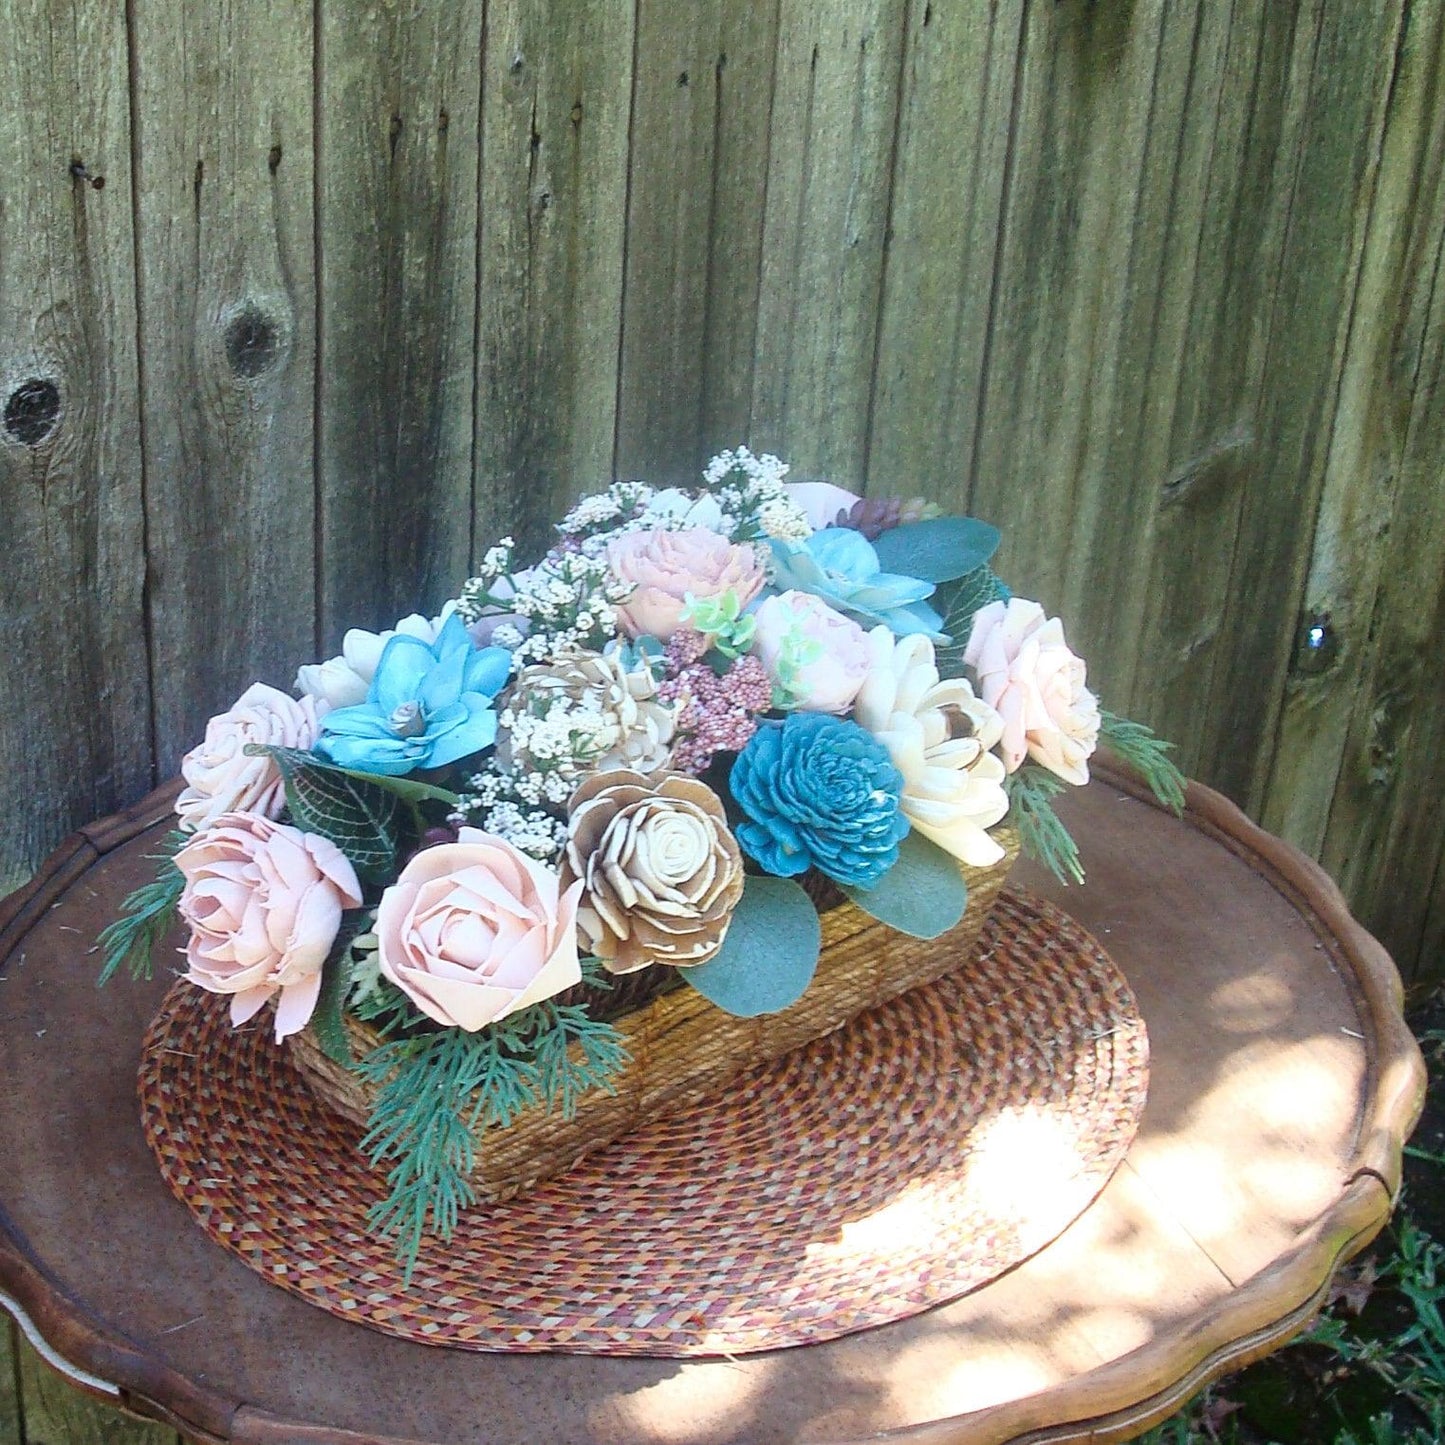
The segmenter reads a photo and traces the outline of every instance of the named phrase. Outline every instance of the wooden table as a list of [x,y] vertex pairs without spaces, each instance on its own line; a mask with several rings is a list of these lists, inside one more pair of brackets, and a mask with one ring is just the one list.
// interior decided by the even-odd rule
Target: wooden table
[[461,1354],[399,1342],[332,1317],[277,1289],[211,1243],[164,1187],[139,1131],[134,1086],[140,1036],[168,981],[95,989],[94,937],[126,891],[144,880],[170,797],[164,793],[69,840],[25,891],[0,906],[0,1297],[67,1373],[92,1390],[203,1441],[688,1442],[896,1439],[971,1442],[1123,1439],[1171,1411],[1205,1381],[1289,1338],[1317,1308],[1336,1268],[1382,1227],[1399,1183],[1401,1144],[1417,1114],[1424,1084],[1420,1056],[1401,1019],[1398,979],[1388,957],[1349,917],[1333,884],[1298,852],[1258,831],[1220,797],[1195,786],[1182,822],[1136,797],[1125,779],[1107,775],[1070,801],[1069,813],[1091,880],[1065,890],[1024,869],[1024,882],[1056,900],[1095,934],[1131,979],[1150,1032],[1153,1058],[1149,1103],[1135,1147],[1096,1203],[1045,1251],[971,1296],[899,1324],[806,1349],[707,1361]]

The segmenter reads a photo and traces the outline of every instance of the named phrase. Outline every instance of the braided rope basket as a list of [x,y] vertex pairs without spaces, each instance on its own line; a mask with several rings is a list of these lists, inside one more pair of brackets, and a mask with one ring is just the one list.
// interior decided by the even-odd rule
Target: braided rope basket
[[[778,1013],[748,1019],[728,1015],[686,985],[644,1000],[613,1019],[631,1058],[610,1094],[595,1089],[582,1097],[571,1120],[535,1105],[504,1129],[480,1127],[472,1182],[480,1202],[501,1202],[526,1192],[542,1181],[567,1172],[587,1155],[655,1117],[713,1094],[748,1068],[784,1054],[845,1025],[857,1015],[953,971],[968,961],[1019,849],[1017,834],[1001,828],[994,835],[1007,851],[1000,862],[986,869],[960,866],[970,894],[965,915],[954,929],[930,941],[895,932],[841,897],[821,910],[822,945],[815,976],[800,1000]],[[325,1055],[310,1028],[289,1039],[292,1057],[316,1099],[340,1115],[362,1126],[368,1121],[377,1089]],[[349,1013],[345,1024],[354,1053],[364,1055],[382,1042],[378,1033]]]

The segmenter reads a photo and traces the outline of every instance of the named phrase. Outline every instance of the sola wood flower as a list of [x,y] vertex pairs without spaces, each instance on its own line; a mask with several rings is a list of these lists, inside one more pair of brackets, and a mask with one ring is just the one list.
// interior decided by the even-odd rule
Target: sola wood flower
[[278,1041],[306,1026],[319,994],[322,967],[337,934],[343,909],[361,906],[361,890],[352,865],[331,841],[255,814],[238,812],[224,815],[175,854],[175,864],[186,880],[179,904],[180,915],[190,926],[187,979],[212,993],[232,995],[231,1020],[234,1027],[249,1020],[273,994],[278,994],[274,1031]]
[[237,811],[255,812],[273,818],[279,815],[284,803],[284,786],[278,767],[270,757],[247,755],[248,744],[265,744],[309,750],[317,739],[320,720],[328,713],[328,703],[308,696],[297,700],[262,683],[255,683],[225,712],[209,719],[203,741],[183,758],[180,769],[186,784],[175,805],[182,829],[192,831],[210,827],[224,814]]
[[984,867],[999,861],[1005,850],[985,831],[1008,813],[1004,764],[992,750],[1003,734],[1003,721],[994,709],[975,696],[964,678],[940,680],[932,642],[920,636],[897,638],[884,626],[870,631],[871,667],[855,703],[855,720],[883,743],[904,779],[901,808],[913,827],[951,855],[970,865]]
[[379,970],[436,1023],[473,1032],[520,1009],[557,994],[581,980],[575,926],[580,885],[561,888],[556,873],[526,856],[506,841],[478,829],[462,827],[457,841],[417,852],[382,897],[376,919]]
[[626,771],[595,775],[579,786],[570,803],[569,837],[562,865],[563,883],[578,879],[585,890],[578,911],[578,928],[589,948],[615,973],[628,973],[653,963],[688,965],[704,962],[719,950],[744,885],[740,848],[728,830],[722,802],[710,788],[695,779],[670,774],[660,780]]
[[1007,771],[1014,772],[1027,756],[1072,784],[1085,785],[1089,779],[1087,760],[1096,747],[1101,718],[1097,701],[1085,685],[1086,665],[1065,644],[1061,621],[1047,617],[1041,604],[1016,597],[1006,602],[993,602],[975,614],[964,659],[978,674],[981,695],[1003,718],[1002,750]]
[[679,626],[690,597],[700,599],[715,597],[731,589],[744,607],[761,591],[766,575],[752,546],[733,543],[702,527],[676,531],[650,530],[621,535],[608,546],[608,565],[622,582],[633,585],[633,591],[617,610],[618,619],[626,633],[634,639],[647,634],[665,642]]

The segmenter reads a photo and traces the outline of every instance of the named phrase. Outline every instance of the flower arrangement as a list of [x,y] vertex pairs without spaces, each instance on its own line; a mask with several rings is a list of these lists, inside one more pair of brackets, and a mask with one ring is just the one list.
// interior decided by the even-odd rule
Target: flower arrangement
[[[347,632],[340,656],[299,668],[292,694],[253,683],[184,759],[176,819],[155,881],[134,893],[104,935],[103,981],[122,965],[149,977],[153,952],[177,918],[188,930],[185,979],[228,1000],[235,1027],[267,1011],[277,1042],[307,1030],[327,1056],[376,1086],[366,1150],[389,1171],[390,1195],[372,1219],[412,1260],[427,1224],[445,1235],[470,1202],[475,1123],[505,1128],[529,1105],[569,1114],[587,1091],[609,1089],[629,1060],[605,1000],[629,974],[693,989],[723,1012],[747,1018],[789,1007],[808,990],[818,959],[820,885],[898,932],[931,939],[957,924],[969,900],[962,870],[997,864],[1005,821],[1064,879],[1083,880],[1076,848],[1051,807],[1061,789],[1088,782],[1088,759],[1102,736],[1177,807],[1182,784],[1159,739],[1100,708],[1056,618],[1010,592],[989,566],[1000,536],[992,526],[918,501],[864,499],[826,482],[789,482],[782,462],[741,449],[717,456],[691,490],[621,481],[576,503],[543,557],[521,568],[504,538],[438,617],[409,616],[384,633]],[[377,1045],[354,1058],[346,1018],[369,1024]]]

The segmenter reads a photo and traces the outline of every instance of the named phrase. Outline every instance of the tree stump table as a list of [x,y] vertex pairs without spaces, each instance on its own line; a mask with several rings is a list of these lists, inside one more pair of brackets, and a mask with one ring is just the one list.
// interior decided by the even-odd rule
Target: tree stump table
[[169,791],[72,837],[0,912],[0,1299],[55,1365],[89,1391],[201,1441],[268,1442],[730,1442],[898,1440],[996,1445],[1009,1441],[1123,1440],[1174,1409],[1203,1383],[1288,1339],[1321,1304],[1334,1272],[1384,1225],[1399,1184],[1402,1145],[1421,1104],[1424,1068],[1402,1019],[1399,980],[1387,955],[1354,923],[1330,880],[1297,851],[1259,831],[1221,797],[1194,785],[1182,820],[1143,800],[1129,780],[1105,771],[1067,805],[1090,881],[1064,889],[1024,866],[1014,877],[1061,906],[1100,941],[1128,977],[1149,1030],[1152,1058],[1148,1107],[1129,1155],[1091,1207],[1048,1247],[972,1294],[899,1323],[807,1347],[705,1360],[457,1352],[402,1342],[336,1319],[277,1289],[211,1243],[163,1184],[138,1125],[135,1084],[140,1039],[170,979],[96,989],[95,935],[140,881],[169,814]]

